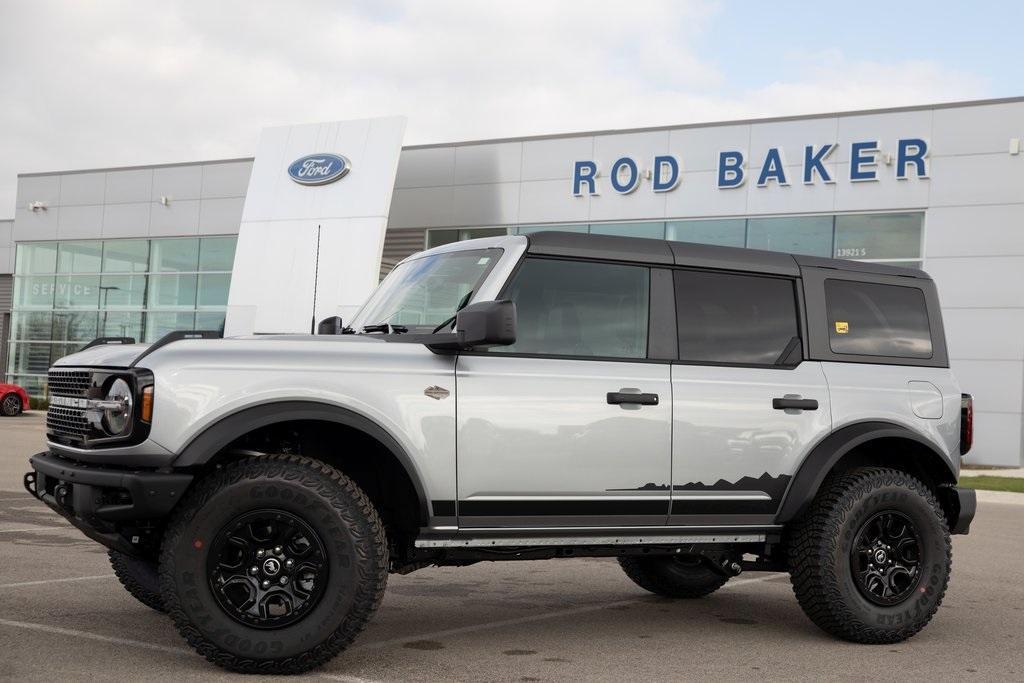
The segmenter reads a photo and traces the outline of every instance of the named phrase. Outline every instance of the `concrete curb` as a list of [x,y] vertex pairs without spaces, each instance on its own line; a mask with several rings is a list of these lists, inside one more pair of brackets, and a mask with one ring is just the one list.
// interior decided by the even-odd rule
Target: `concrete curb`
[[1024,493],[1020,493],[1004,491],[997,491],[977,490],[977,500],[983,504],[990,503],[1007,504],[1024,506]]

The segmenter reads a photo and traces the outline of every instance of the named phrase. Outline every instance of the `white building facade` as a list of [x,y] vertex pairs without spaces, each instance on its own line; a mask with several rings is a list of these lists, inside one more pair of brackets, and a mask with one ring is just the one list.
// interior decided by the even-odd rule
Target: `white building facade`
[[[42,395],[48,363],[97,336],[125,336],[152,341],[173,328],[223,329],[225,317],[243,321],[227,331],[308,331],[304,329],[258,329],[259,314],[232,308],[229,299],[257,307],[264,297],[232,281],[232,272],[287,271],[315,267],[315,280],[351,258],[383,274],[401,258],[426,247],[473,237],[554,229],[711,243],[924,267],[938,283],[952,364],[965,390],[975,395],[976,437],[971,463],[1021,466],[1024,433],[1024,98],[1003,100],[761,120],[405,147],[392,135],[382,148],[363,143],[341,150],[327,123],[309,133],[309,148],[260,148],[254,159],[20,175],[13,222],[0,221],[0,293],[6,377]],[[373,168],[376,197],[388,198],[386,216],[374,207],[371,217],[387,222],[383,242],[367,238],[355,249],[338,230],[312,252],[304,247],[285,259],[255,248],[242,213],[246,206],[275,211],[267,194],[299,154],[343,157],[349,165],[335,183],[304,186],[303,206],[332,205],[326,193],[359,181],[360,169]],[[297,318],[303,326],[361,296],[366,284],[335,280],[326,306],[323,292],[283,292],[310,310]],[[366,216],[344,213],[342,201],[319,217],[304,207],[303,219],[319,226],[359,224]],[[397,152],[397,169],[375,161]],[[309,127],[296,127],[290,139],[302,139]]]

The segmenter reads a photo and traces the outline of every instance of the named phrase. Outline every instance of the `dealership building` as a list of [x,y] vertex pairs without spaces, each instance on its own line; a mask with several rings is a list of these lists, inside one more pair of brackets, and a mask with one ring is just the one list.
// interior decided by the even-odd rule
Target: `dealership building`
[[550,229],[707,243],[923,267],[938,283],[952,365],[964,389],[975,396],[976,438],[970,462],[1020,467],[1024,436],[1024,97],[871,111],[402,147],[405,122],[401,117],[266,129],[252,158],[19,175],[14,219],[0,222],[0,375],[42,397],[50,363],[102,335],[153,341],[172,329],[219,329],[234,333],[308,332],[313,321],[336,313],[348,318],[374,284],[400,260],[419,250],[459,240]]

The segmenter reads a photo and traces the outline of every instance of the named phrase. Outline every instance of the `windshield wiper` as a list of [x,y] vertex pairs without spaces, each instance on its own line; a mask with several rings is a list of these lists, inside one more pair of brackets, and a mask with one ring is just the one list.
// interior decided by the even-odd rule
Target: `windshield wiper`
[[462,310],[468,303],[472,295],[474,290],[470,290],[462,298],[456,308],[456,313],[446,319],[434,328],[431,333],[435,334],[446,327],[452,324],[456,320],[458,312]]
[[400,334],[408,332],[408,328],[406,326],[398,325],[393,325],[386,323],[382,323],[378,324],[368,325],[362,327],[362,333],[382,333],[387,334],[391,333],[396,334]]

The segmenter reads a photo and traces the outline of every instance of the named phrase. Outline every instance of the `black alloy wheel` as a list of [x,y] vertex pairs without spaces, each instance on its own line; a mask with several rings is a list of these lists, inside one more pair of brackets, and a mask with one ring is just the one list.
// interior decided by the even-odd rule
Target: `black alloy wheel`
[[888,606],[900,603],[914,591],[920,580],[920,538],[916,528],[908,516],[897,511],[887,510],[874,515],[863,524],[854,541],[851,551],[851,564],[858,588],[866,598],[877,605]]
[[217,535],[210,549],[207,562],[208,578],[212,592],[221,608],[236,621],[257,628],[279,628],[298,621],[319,602],[328,578],[328,565],[323,541],[307,523],[297,516],[284,510],[261,509],[238,516]]

